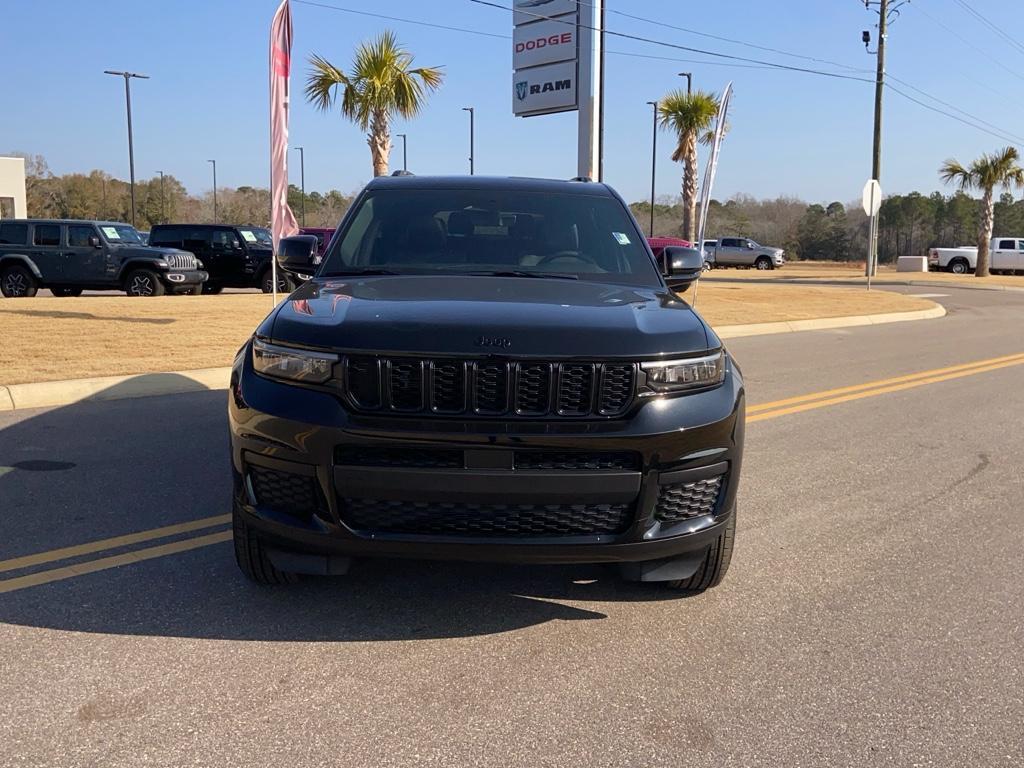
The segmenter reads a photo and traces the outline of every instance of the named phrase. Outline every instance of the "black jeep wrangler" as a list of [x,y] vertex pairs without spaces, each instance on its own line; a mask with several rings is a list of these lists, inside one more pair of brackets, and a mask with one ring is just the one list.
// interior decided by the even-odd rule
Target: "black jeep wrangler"
[[125,223],[78,220],[5,220],[0,223],[0,291],[6,297],[33,297],[40,288],[48,288],[56,296],[78,296],[85,290],[122,290],[132,296],[154,296],[166,293],[198,293],[207,276],[194,256],[184,251],[146,246],[135,228]]
[[344,574],[352,557],[374,556],[554,563],[616,563],[627,579],[664,582],[681,591],[702,591],[723,579],[732,555],[744,434],[744,390],[740,370],[712,329],[677,293],[697,279],[703,266],[699,251],[667,249],[660,268],[630,210],[613,190],[599,183],[470,177],[440,178],[375,178],[356,199],[319,267],[314,267],[312,238],[282,238],[277,259],[288,272],[315,275],[266,317],[234,361],[229,398],[235,555],[242,572],[259,583],[288,583],[297,573]]

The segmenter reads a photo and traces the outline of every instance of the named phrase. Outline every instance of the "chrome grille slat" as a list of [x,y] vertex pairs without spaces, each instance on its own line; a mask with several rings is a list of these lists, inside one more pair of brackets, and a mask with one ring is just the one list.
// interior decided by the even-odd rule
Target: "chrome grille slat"
[[486,417],[559,418],[615,417],[624,414],[635,401],[638,377],[636,363],[517,361],[486,359],[473,361],[454,358],[424,358],[396,356],[349,355],[343,359],[339,384],[351,405],[358,410]]

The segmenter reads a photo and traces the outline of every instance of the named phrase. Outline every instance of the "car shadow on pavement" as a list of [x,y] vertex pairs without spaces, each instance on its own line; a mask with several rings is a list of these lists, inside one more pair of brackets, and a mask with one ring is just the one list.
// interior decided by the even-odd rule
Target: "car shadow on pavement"
[[98,315],[86,312],[77,312],[54,310],[36,310],[0,309],[0,314],[11,314],[32,317],[56,319],[73,319],[90,320],[111,321],[129,323],[154,324],[165,325],[177,322],[176,318],[144,318],[125,316]]
[[[348,576],[305,579],[294,585],[266,589],[248,582],[236,568],[230,540],[87,573],[60,572],[61,579],[4,591],[5,581],[70,566],[86,571],[100,559],[230,530],[223,517],[230,508],[225,390],[117,400],[117,387],[138,388],[130,382],[101,392],[102,401],[85,401],[57,409],[0,415],[0,622],[42,628],[127,635],[273,641],[331,641],[348,642],[463,637],[509,631],[556,620],[600,620],[615,603],[674,600],[673,594],[659,585],[623,583],[612,566],[540,566],[388,560],[357,560]],[[211,527],[12,569],[3,567],[10,560],[171,525],[212,518]]]

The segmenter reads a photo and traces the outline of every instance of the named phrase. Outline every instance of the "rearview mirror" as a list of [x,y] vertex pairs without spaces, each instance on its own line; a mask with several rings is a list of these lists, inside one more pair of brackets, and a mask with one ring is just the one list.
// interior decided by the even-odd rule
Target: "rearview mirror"
[[667,246],[662,253],[662,271],[667,284],[672,290],[680,292],[686,291],[700,276],[704,268],[704,260],[702,252],[698,249],[675,246]]
[[283,270],[304,280],[308,279],[317,269],[315,259],[317,240],[315,236],[309,235],[297,235],[283,238],[279,242],[277,257],[278,264]]

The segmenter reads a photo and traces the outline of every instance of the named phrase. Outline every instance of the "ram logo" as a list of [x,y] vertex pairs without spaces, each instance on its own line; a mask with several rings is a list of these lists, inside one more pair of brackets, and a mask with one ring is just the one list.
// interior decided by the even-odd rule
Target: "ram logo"
[[528,85],[527,81],[516,82],[516,94],[519,100],[524,100],[527,95]]

